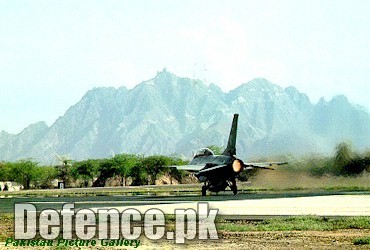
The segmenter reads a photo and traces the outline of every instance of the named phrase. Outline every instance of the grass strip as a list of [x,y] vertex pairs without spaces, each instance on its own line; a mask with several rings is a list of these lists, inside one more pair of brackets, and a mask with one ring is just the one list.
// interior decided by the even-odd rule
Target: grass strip
[[292,217],[276,218],[268,219],[260,221],[240,221],[226,222],[226,221],[217,223],[218,230],[233,232],[258,231],[306,231],[310,230],[319,231],[330,231],[342,229],[370,229],[370,216],[358,217],[330,218],[321,217],[315,216],[294,216]]
[[359,238],[356,238],[352,241],[354,245],[370,245],[370,237],[363,237]]

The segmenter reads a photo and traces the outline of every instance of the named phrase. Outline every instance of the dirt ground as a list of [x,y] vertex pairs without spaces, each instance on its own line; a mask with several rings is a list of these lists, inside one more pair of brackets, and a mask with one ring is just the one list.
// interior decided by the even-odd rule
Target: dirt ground
[[[152,241],[145,239],[141,239],[141,243],[138,249],[224,249],[308,249],[370,249],[370,245],[360,245],[358,246],[353,244],[353,239],[361,237],[370,237],[370,229],[363,230],[357,229],[345,229],[347,230],[327,231],[267,231],[263,232],[259,231],[245,232],[220,232],[220,239],[216,240],[200,241],[199,240],[189,241],[182,245],[165,240],[157,241]],[[16,247],[5,247],[4,242],[0,243],[0,249],[17,249]],[[51,248],[22,247],[18,249],[50,249]],[[111,249],[111,247],[106,247],[101,246],[97,247],[93,249]],[[114,249],[134,249],[133,247],[127,248],[122,247]],[[67,249],[79,249],[72,247]]]
[[140,248],[143,249],[222,249],[301,249],[305,248],[314,249],[370,249],[370,245],[354,245],[352,241],[357,238],[370,236],[370,230],[348,229],[349,230],[325,231],[267,231],[263,232],[259,231],[249,232],[222,232],[219,240],[197,241],[189,241],[183,245],[177,245],[168,241],[152,242],[145,240],[144,241]]

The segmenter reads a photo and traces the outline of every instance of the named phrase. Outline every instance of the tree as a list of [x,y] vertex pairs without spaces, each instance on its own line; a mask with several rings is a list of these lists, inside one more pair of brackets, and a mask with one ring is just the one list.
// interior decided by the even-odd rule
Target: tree
[[149,156],[144,158],[142,162],[143,167],[145,168],[148,175],[148,183],[153,185],[158,176],[165,171],[165,166],[168,166],[171,161],[169,157],[159,155],[155,155],[153,156]]
[[65,186],[68,186],[72,178],[71,173],[71,160],[65,159],[63,159],[61,165],[55,167],[57,172],[56,177],[57,178],[61,180],[65,183]]
[[99,161],[98,169],[99,173],[99,174],[98,178],[94,181],[93,186],[96,187],[104,187],[107,179],[116,175],[117,173],[117,171],[115,163],[112,158],[108,158],[110,159],[103,159]]
[[32,184],[33,184],[35,188],[50,188],[52,187],[52,183],[50,182],[55,179],[57,175],[57,171],[54,167],[48,166],[38,166],[34,169],[33,173]]
[[130,177],[132,178],[132,182],[131,185],[133,186],[144,185],[148,184],[148,174],[145,167],[143,167],[144,156],[142,155],[137,155],[137,163],[131,170],[131,172]]
[[[181,182],[183,178],[187,175],[186,172],[187,171],[179,170],[175,167],[168,167],[164,169],[170,176],[170,181],[172,185],[172,178],[174,178],[178,181]],[[180,158],[175,156],[171,156],[169,159],[169,164],[167,165],[173,166],[184,165],[188,164],[188,161],[185,161]]]
[[10,173],[10,164],[5,162],[0,162],[0,181],[7,181],[11,180]]
[[347,142],[340,142],[336,147],[336,152],[334,158],[334,166],[333,173],[337,175],[344,175],[349,174],[346,169],[346,166],[351,163],[351,161],[355,158],[355,154],[352,149],[351,145]]
[[360,174],[365,170],[366,170],[369,165],[370,167],[370,160],[365,158],[356,157],[355,159],[354,159],[344,167],[344,171],[345,175],[356,175]]
[[92,183],[98,174],[98,164],[96,160],[94,160],[88,159],[90,160],[86,160],[74,163],[72,168],[71,169],[71,175],[75,178],[73,179],[80,180],[80,178],[83,182],[83,186],[88,188],[89,182],[90,180]]
[[35,175],[34,173],[38,163],[29,159],[27,160],[21,160],[12,164],[11,165],[11,170],[10,174],[13,180],[21,184],[22,184],[25,189],[29,189],[30,187],[31,182],[35,179]]
[[137,156],[132,154],[118,154],[113,157],[113,161],[114,161],[117,172],[121,177],[122,179],[122,185],[125,186],[127,185],[127,179],[131,174],[133,168],[139,164],[139,160]]

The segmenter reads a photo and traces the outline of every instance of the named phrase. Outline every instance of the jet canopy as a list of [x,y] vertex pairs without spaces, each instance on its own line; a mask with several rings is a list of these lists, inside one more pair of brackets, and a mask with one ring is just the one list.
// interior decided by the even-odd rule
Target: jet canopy
[[203,156],[207,156],[214,155],[214,153],[211,149],[207,148],[200,148],[202,149],[198,149],[195,153],[194,157]]

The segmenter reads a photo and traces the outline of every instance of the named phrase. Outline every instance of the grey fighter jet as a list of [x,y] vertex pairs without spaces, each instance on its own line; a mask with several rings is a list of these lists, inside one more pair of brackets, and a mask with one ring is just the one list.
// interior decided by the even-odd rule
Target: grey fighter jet
[[202,195],[205,197],[207,190],[214,192],[224,191],[228,186],[235,195],[237,192],[236,177],[243,171],[251,170],[257,168],[274,170],[270,166],[287,164],[287,162],[271,162],[249,163],[244,162],[236,156],[236,142],[237,132],[238,114],[234,114],[233,120],[227,146],[223,153],[220,155],[215,155],[211,149],[207,148],[202,148],[196,151],[195,155],[188,165],[177,166],[173,166],[180,170],[186,170],[191,172],[195,172],[195,176],[202,182],[204,182],[204,186],[202,188]]

